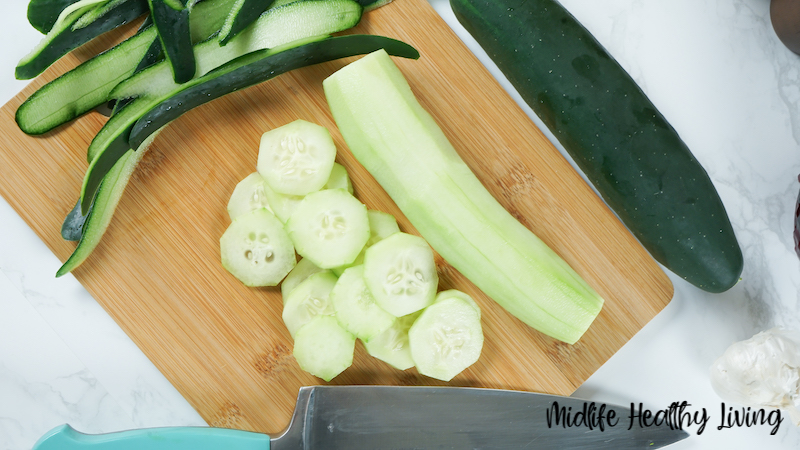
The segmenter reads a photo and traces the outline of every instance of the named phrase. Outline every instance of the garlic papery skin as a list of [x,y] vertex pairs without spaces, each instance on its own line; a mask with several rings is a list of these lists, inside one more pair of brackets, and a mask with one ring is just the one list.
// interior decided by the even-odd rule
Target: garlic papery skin
[[795,426],[800,425],[800,332],[775,328],[759,333],[749,339],[732,344],[712,366],[710,376],[712,386],[716,393],[725,400],[748,406],[778,408],[787,412]]

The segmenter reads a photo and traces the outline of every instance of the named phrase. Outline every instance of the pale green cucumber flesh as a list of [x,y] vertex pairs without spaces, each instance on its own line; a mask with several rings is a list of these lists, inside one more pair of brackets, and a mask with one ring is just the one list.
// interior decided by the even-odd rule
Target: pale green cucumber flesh
[[367,246],[371,246],[395,233],[400,232],[400,230],[395,217],[387,213],[375,210],[368,210],[368,217],[370,229],[370,237],[367,243]]
[[452,298],[457,298],[464,301],[472,306],[477,312],[479,317],[481,316],[481,310],[479,306],[471,296],[462,291],[455,289],[448,289],[450,290],[441,291],[437,294],[435,298],[434,303],[446,300]]
[[345,190],[341,189],[329,189],[308,194],[299,204],[285,226],[299,255],[312,261],[319,267],[330,268],[352,263],[358,255],[369,238],[369,226],[366,206]]
[[317,316],[298,331],[295,337],[293,354],[301,369],[326,381],[331,380],[352,365],[355,348],[355,337],[340,326],[337,320],[330,316]]
[[454,296],[436,303],[425,309],[409,330],[409,345],[413,361],[420,374],[445,381],[449,381],[478,360],[482,350],[484,338],[479,315],[472,304]]
[[257,165],[257,170],[275,192],[287,195],[305,195],[322,189],[330,177],[336,155],[336,148],[329,131],[322,126],[299,119],[266,132],[261,136]]
[[323,187],[323,189],[344,189],[353,195],[354,191],[352,183],[348,173],[345,167],[338,163],[334,163],[330,173],[330,177],[329,178]]
[[299,329],[315,317],[321,315],[331,316],[335,313],[330,298],[330,294],[337,281],[337,277],[328,271],[321,271],[309,276],[290,291],[284,301],[284,306],[282,314],[282,318],[291,336],[294,337]]
[[348,268],[357,265],[363,264],[366,251],[372,245],[396,232],[400,231],[395,218],[389,214],[373,210],[367,210],[370,233],[370,237],[365,246],[353,262],[345,265],[336,267],[331,269],[338,277]]
[[433,303],[438,285],[438,277],[433,252],[425,240],[418,236],[397,232],[366,249],[364,261],[364,278],[378,305],[396,317],[404,316],[420,310]]
[[386,54],[378,51],[347,66],[324,81],[325,92],[334,117],[351,151],[384,188],[420,233],[442,257],[513,315],[539,331],[568,343],[575,343],[583,334],[602,308],[603,299],[559,257],[499,205],[471,172],[431,116],[419,105],[402,74]]
[[391,327],[385,331],[363,342],[366,350],[368,354],[400,370],[407,370],[415,365],[410,352],[408,331],[418,317],[421,313],[421,311],[409,315],[397,318]]
[[258,19],[260,15],[272,5],[273,0],[238,0],[235,7],[227,19],[220,33],[221,38],[220,45],[225,45],[232,39],[248,27],[252,23]]
[[304,258],[301,258],[292,270],[284,279],[281,284],[281,293],[284,303],[288,297],[289,293],[303,281],[313,274],[328,270],[320,268],[310,261]]
[[233,220],[242,215],[258,209],[266,209],[272,212],[267,199],[266,190],[266,183],[263,179],[257,172],[253,172],[242,180],[236,185],[227,205],[227,209],[230,219]]
[[280,221],[270,212],[265,209],[258,209],[240,216],[231,223],[220,239],[221,262],[223,267],[245,285],[254,287],[267,286],[277,286],[294,267],[296,263],[294,248]]
[[157,134],[156,133],[135,151],[130,149],[120,158],[104,178],[83,224],[79,241],[75,249],[71,255],[58,270],[56,276],[60,277],[70,272],[83,263],[97,246],[111,221],[115,210],[136,167],[145,155],[150,144]]
[[330,298],[334,308],[336,318],[345,329],[360,339],[367,340],[387,330],[394,322],[396,318],[377,305],[364,280],[364,265],[358,265],[346,269],[339,278],[331,293]]

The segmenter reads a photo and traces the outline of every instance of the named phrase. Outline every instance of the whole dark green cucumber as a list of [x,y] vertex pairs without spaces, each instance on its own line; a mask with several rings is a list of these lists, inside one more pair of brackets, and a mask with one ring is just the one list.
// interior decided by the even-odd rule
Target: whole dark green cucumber
[[742,254],[723,205],[708,175],[675,131],[627,73],[577,20],[555,0],[450,0],[456,18],[484,49],[528,104],[558,139],[614,211],[657,261],[694,285],[709,292],[724,292],[739,280],[743,264]]

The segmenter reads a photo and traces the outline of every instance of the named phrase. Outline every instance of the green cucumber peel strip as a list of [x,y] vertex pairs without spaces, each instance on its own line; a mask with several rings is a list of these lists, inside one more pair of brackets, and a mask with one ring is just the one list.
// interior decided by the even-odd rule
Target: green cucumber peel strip
[[[82,208],[86,208],[105,174],[128,149],[137,147],[127,146],[126,140],[135,121],[150,108],[193,84],[187,83],[180,85],[174,83],[169,74],[160,74],[159,69],[165,68],[169,73],[169,66],[156,64],[127,81],[145,79],[148,85],[161,84],[162,88],[139,97],[132,103],[123,108],[120,114],[111,118],[95,137],[88,149],[88,159],[90,163],[81,191]],[[313,31],[321,34],[342,31],[355,25],[360,19],[363,8],[352,0],[306,0],[299,2],[294,2],[273,10],[258,22],[259,30],[254,30],[258,45],[271,46],[280,44],[294,46],[304,42],[297,37],[308,37],[306,33]],[[195,47],[213,51],[231,52],[240,48],[232,43],[227,47],[220,47],[215,41],[200,43]],[[322,19],[311,26],[308,21],[298,21],[299,18],[306,17],[309,13],[321,15]],[[284,23],[293,24],[293,28],[288,26],[280,29],[280,33],[275,32],[274,27]],[[126,96],[115,96],[116,89],[111,93],[111,97],[123,100]],[[286,44],[286,39],[290,39],[290,44]],[[245,45],[243,49],[249,49],[249,45]],[[197,60],[211,59],[204,57]]]
[[[342,31],[356,25],[362,16],[363,8],[352,0],[277,0],[269,10],[226,46],[220,46],[218,35],[195,45],[194,50],[197,67],[196,76],[201,76],[222,65],[238,57],[254,51],[280,46],[299,39]],[[110,93],[110,97],[118,99],[136,97],[148,97],[161,96],[181,89],[180,85],[169,76],[170,68],[168,63],[161,62],[122,82]]]
[[68,214],[62,224],[61,233],[63,239],[70,241],[79,241],[83,234],[83,229],[89,214],[91,214],[91,207],[89,208],[89,212],[86,216],[81,214],[80,200],[79,199],[75,206]]
[[31,0],[28,5],[27,10],[27,16],[29,23],[38,31],[46,35],[52,29],[61,14],[66,8],[81,0]]
[[220,33],[220,45],[225,45],[233,38],[245,29],[251,24],[274,3],[274,0],[239,0],[237,1]]
[[79,1],[68,6],[60,13],[52,28],[62,28],[65,24],[69,24],[74,27],[77,27],[78,20],[84,14],[95,8],[97,8],[101,3],[104,8],[110,3],[110,0],[79,0]]
[[[161,55],[161,45],[157,38],[157,30],[151,26],[152,22],[148,17],[142,25],[137,33],[114,47],[95,56],[43,86],[22,103],[18,109],[15,118],[20,129],[27,134],[36,135],[45,133],[79,116],[112,100],[110,93],[120,82],[163,59]],[[196,6],[190,20],[193,41],[198,42],[207,39],[219,30],[234,0],[206,0]]]
[[393,56],[415,59],[419,58],[418,51],[404,42],[382,36],[368,35],[346,35],[348,36],[327,37],[284,50],[279,48],[254,52],[239,58],[211,72],[197,81],[192,81],[186,89],[162,102],[139,119],[131,131],[129,144],[133,146],[142,142],[155,130],[175,119],[187,111],[224,95],[259,83],[291,70],[346,57],[370,53],[381,48]]
[[[254,22],[267,10],[271,7],[276,6],[278,2],[274,0],[238,0],[220,33],[220,45],[225,45],[232,39]],[[391,2],[391,0],[356,0],[364,9],[365,12],[382,6]]]
[[[30,79],[40,74],[56,61],[71,51],[96,37],[121,25],[133,20],[147,12],[147,5],[146,0],[125,0],[98,17],[95,21],[79,28],[75,27],[86,14],[92,14],[93,10],[53,28],[33,50],[19,62],[15,70],[16,79]],[[99,4],[96,9],[104,8],[105,4]]]
[[158,36],[166,58],[172,69],[174,79],[176,83],[184,83],[194,77],[196,67],[192,45],[189,20],[190,10],[178,2],[167,0],[148,0],[149,7],[153,21],[158,32]]
[[109,100],[109,93],[117,84],[133,75],[137,66],[145,57],[153,42],[157,42],[155,28],[151,27],[124,41],[117,46],[86,61],[73,70],[69,71],[42,87],[25,100],[16,111],[15,119],[21,130],[29,135],[37,135],[45,133],[101,105]]
[[156,132],[143,146],[134,151],[129,149],[116,163],[103,179],[89,211],[83,214],[85,222],[82,227],[81,233],[78,244],[73,252],[56,273],[57,278],[70,272],[83,263],[97,246],[111,221],[115,210],[134,171],[144,156],[150,144],[157,134]]

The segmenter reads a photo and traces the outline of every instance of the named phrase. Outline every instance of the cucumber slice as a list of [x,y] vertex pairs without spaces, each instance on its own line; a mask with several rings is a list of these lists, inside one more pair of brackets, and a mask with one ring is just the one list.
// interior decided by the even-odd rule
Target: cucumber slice
[[230,219],[234,221],[237,217],[258,209],[266,209],[272,212],[267,200],[266,189],[268,189],[264,180],[256,171],[246,177],[236,185],[227,205],[227,209]]
[[441,291],[436,296],[434,302],[435,303],[452,298],[458,298],[468,303],[475,309],[480,319],[481,313],[481,309],[471,296],[461,291],[454,289],[449,290]]
[[377,180],[420,233],[441,256],[485,293],[520,320],[545,334],[568,343],[576,343],[600,312],[604,300],[566,262],[500,205],[465,164],[435,121],[416,99],[403,75],[385,52],[377,51],[341,69],[322,83],[335,120],[352,153]]
[[469,302],[456,297],[451,297],[436,303],[425,309],[409,330],[409,345],[413,361],[419,373],[437,379],[448,381],[476,362],[480,356],[484,339],[479,314]]
[[[304,196],[300,195],[292,195],[282,194],[270,189],[268,184],[265,183],[266,187],[265,192],[270,207],[278,218],[283,222],[286,223],[293,213],[299,203],[303,200]],[[352,194],[353,192],[352,185],[346,172],[343,167],[337,163],[334,163],[330,178],[322,189],[333,189],[342,188],[347,190]]]
[[328,316],[317,316],[297,332],[294,343],[293,354],[301,369],[326,381],[331,380],[352,365],[355,348],[355,337],[340,326],[335,318]]
[[271,189],[265,180],[265,193],[268,203],[275,214],[283,223],[287,222],[301,201],[302,201],[305,196],[280,194]]
[[368,217],[370,229],[370,237],[367,243],[367,246],[371,246],[395,233],[400,232],[400,230],[395,217],[387,213],[375,210],[368,210]]
[[356,265],[363,264],[366,250],[370,246],[396,232],[400,231],[395,218],[389,214],[373,210],[367,210],[370,229],[370,237],[365,246],[353,262],[353,263],[340,266],[330,269],[339,277],[348,268]]
[[283,301],[285,302],[290,292],[302,282],[312,275],[316,273],[327,271],[327,269],[320,268],[308,259],[301,258],[283,281],[281,285],[281,292]]
[[334,162],[329,178],[323,187],[323,189],[344,189],[353,194],[354,192],[351,180],[345,167],[338,163]]
[[358,265],[346,269],[339,278],[331,293],[330,298],[334,308],[336,318],[345,329],[360,339],[367,340],[387,330],[395,321],[395,317],[390,314],[377,305],[364,280],[364,265]]
[[420,237],[404,233],[397,232],[368,248],[365,253],[365,280],[377,303],[385,310],[397,317],[404,316],[425,308],[433,303],[438,285],[438,279],[433,252],[425,240]]
[[409,315],[397,318],[389,329],[379,334],[364,342],[365,348],[369,355],[383,361],[400,370],[406,370],[414,366],[414,362],[410,351],[408,331],[419,316],[420,316],[421,311]]
[[289,195],[305,195],[322,189],[330,177],[336,154],[336,147],[328,130],[321,126],[302,120],[298,120],[264,133],[261,138],[258,158],[257,169],[274,191]]
[[222,266],[247,286],[277,286],[296,264],[294,249],[280,221],[271,213],[265,209],[260,209],[241,216],[232,222],[220,239],[221,258]]
[[289,292],[288,296],[284,298],[284,305],[282,318],[291,336],[294,337],[298,330],[316,316],[323,315],[329,316],[334,314],[333,306],[330,300],[330,294],[337,281],[337,277],[328,271],[322,271],[309,276]]
[[331,189],[311,193],[302,200],[286,224],[286,228],[299,254],[303,257],[309,259],[321,268],[332,268],[353,262],[369,238],[369,226],[367,208],[351,194],[342,189]]

